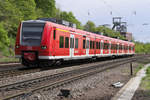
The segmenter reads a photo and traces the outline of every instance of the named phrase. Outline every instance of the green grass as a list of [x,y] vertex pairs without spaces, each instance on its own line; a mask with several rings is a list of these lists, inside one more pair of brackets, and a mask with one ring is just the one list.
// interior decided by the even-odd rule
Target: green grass
[[136,74],[139,70],[143,68],[143,65],[141,63],[135,70],[134,75],[136,75]]
[[2,57],[1,59],[0,57],[0,62],[18,62],[20,60],[18,58],[10,57]]
[[[140,87],[144,90],[146,91],[150,91],[150,65],[146,71],[146,75],[142,80]],[[150,95],[150,93],[147,94]]]

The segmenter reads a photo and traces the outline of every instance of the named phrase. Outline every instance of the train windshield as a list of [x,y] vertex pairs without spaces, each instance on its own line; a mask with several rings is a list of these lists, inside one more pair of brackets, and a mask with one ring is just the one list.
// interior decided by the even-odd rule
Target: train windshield
[[25,46],[39,46],[41,42],[42,36],[43,31],[45,23],[25,23],[25,21],[22,25],[22,29],[21,40],[21,44]]

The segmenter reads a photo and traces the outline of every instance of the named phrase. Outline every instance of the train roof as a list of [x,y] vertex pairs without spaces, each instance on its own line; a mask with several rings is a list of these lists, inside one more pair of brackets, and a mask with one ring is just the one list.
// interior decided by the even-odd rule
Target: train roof
[[86,36],[90,35],[91,36],[97,36],[98,38],[98,35],[101,39],[106,40],[112,41],[120,43],[120,42],[126,44],[134,45],[134,43],[132,42],[122,40],[114,38],[109,37],[94,33],[85,31],[83,30],[78,29],[66,26],[52,22],[48,21],[38,20],[29,20],[27,21],[22,21],[25,22],[33,22],[37,23],[35,22],[46,23],[52,25],[54,27],[62,29],[67,30],[72,32],[81,33]]
[[101,35],[95,33],[89,32],[82,30],[70,27],[69,27],[55,23],[51,22],[47,22],[50,24],[54,26],[55,27],[61,28],[67,30],[74,32],[81,33],[84,35],[89,35],[93,36],[91,35],[96,36],[100,36],[101,39],[113,41],[118,42],[125,43],[133,45],[135,44],[132,42],[122,40],[109,37]]

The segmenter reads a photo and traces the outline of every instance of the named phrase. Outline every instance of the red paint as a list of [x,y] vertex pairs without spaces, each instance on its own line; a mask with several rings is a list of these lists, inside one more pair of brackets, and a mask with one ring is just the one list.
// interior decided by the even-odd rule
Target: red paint
[[23,55],[24,59],[25,59],[29,61],[35,61],[36,60],[36,56],[34,52],[25,52],[27,53],[23,53]]
[[[38,56],[70,56],[70,35],[73,34],[74,36],[74,47],[75,45],[75,38],[78,38],[78,48],[76,48],[75,47],[74,52],[75,50],[74,55],[86,55],[86,49],[83,49],[83,41],[84,39],[85,41],[87,36],[89,39],[89,55],[92,55],[101,54],[101,49],[96,49],[96,42],[100,42],[103,41],[103,43],[108,43],[115,44],[119,43],[120,44],[124,44],[124,46],[128,46],[129,45],[133,47],[134,47],[134,43],[117,39],[112,38],[96,34],[89,32],[84,31],[77,29],[72,28],[50,22],[46,22],[45,26],[43,31],[42,38],[40,46],[22,46],[20,43],[20,34],[21,24],[19,25],[17,34],[16,39],[16,46],[19,46],[19,48],[15,48],[15,54],[17,55],[21,55],[23,51],[36,51],[38,52]],[[65,42],[65,37],[69,37],[69,48],[59,48],[59,37],[62,36],[63,36]],[[28,54],[24,54],[24,57],[30,60],[34,60],[35,59],[35,55],[31,53],[31,57],[29,53]],[[90,46],[90,41],[95,41],[94,45],[94,49],[91,49]],[[109,54],[109,51],[108,49],[103,49],[103,54]],[[117,50],[115,49],[110,51],[113,55],[117,54]],[[128,53],[128,51],[126,50],[119,50],[119,53]],[[56,36],[55,40],[53,39],[54,35],[53,33],[55,29],[56,31]],[[42,49],[41,46],[45,46],[47,47],[46,49]],[[133,54],[135,50],[133,48]],[[130,53],[131,53],[131,48],[130,51],[129,49]],[[65,47],[65,43],[64,41],[64,45]],[[77,33],[79,34],[74,34]],[[84,36],[86,37],[83,37]]]

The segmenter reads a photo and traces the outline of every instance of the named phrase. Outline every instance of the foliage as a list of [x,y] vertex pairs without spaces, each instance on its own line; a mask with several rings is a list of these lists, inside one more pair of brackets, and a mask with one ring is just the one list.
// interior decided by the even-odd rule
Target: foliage
[[126,39],[124,37],[120,35],[120,33],[113,30],[109,28],[102,26],[100,26],[96,27],[94,23],[92,21],[88,21],[86,24],[85,26],[84,24],[84,30],[91,32],[97,33],[101,33],[103,35],[108,36],[114,38],[118,38],[124,40]]
[[24,20],[28,20],[40,18],[47,18],[54,17],[72,22],[76,24],[78,29],[83,29],[82,25],[81,24],[75,17],[72,12],[68,12],[62,11],[58,8],[56,8],[55,4],[55,0],[0,0],[0,52],[1,52],[5,55],[9,56],[10,54],[13,55],[14,55],[13,49],[14,50],[15,39],[17,31],[18,26],[20,22]]
[[150,53],[150,43],[145,43],[145,44],[141,42],[135,42],[135,52],[138,53],[146,53],[146,54]]
[[89,21],[85,24],[87,25],[84,25],[84,30],[87,31],[92,32],[96,32],[96,27],[94,23],[95,22]]
[[150,75],[150,67],[148,67],[146,71],[146,74],[149,75]]
[[56,15],[56,11],[55,0],[35,0],[36,6],[37,9],[41,9],[43,13],[43,17],[54,17]]
[[118,38],[124,40],[126,39],[124,37],[120,35],[120,33],[113,30],[109,28],[102,26],[100,26],[96,28],[96,32],[100,32],[104,34],[102,35],[108,36],[114,38]]
[[[82,26],[81,22],[78,20],[76,18],[72,12],[61,11],[59,8],[56,8],[55,1],[56,0],[0,0],[0,53],[2,52],[3,54],[7,56],[12,55],[13,57],[14,53],[14,49],[15,39],[17,31],[20,21],[27,20],[35,19],[40,18],[44,18],[52,17],[65,20],[76,24],[78,29],[83,29],[87,31],[94,32],[100,32],[104,33],[104,35],[112,37],[119,37],[120,39],[124,39],[120,34],[108,28],[102,26],[96,27],[96,25],[91,21],[89,21],[85,24],[87,25]],[[141,48],[140,45],[142,44],[137,44],[137,48],[138,48],[137,52],[141,52],[142,50],[145,52],[149,52],[149,50],[148,50],[150,47],[149,45],[143,45],[143,43]],[[146,49],[146,50],[144,49],[145,47]]]
[[59,15],[60,19],[62,19],[76,24],[78,29],[83,29],[80,22],[76,19],[72,12],[68,12],[68,13],[64,11],[59,13],[61,14]]
[[[150,91],[150,67],[148,67],[146,71],[146,75],[142,80],[141,85],[140,83],[140,87],[146,91]],[[150,93],[149,93],[145,95],[150,95]]]

